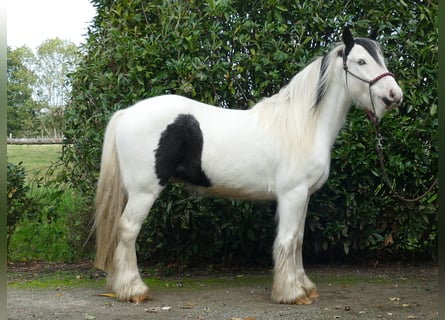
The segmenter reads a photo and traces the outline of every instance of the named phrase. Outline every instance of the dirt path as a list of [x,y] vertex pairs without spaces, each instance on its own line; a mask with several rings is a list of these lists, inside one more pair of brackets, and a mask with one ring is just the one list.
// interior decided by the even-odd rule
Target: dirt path
[[338,319],[438,319],[438,267],[424,265],[415,267],[405,266],[388,266],[375,269],[364,267],[307,267],[307,273],[317,284],[320,297],[314,304],[306,306],[282,305],[270,303],[270,274],[267,270],[254,274],[237,274],[218,276],[220,281],[212,281],[208,278],[192,276],[194,281],[182,283],[179,276],[170,276],[168,282],[177,284],[155,288],[152,293],[154,300],[143,304],[135,304],[118,302],[112,298],[98,296],[104,292],[103,281],[92,286],[65,286],[49,285],[46,289],[20,288],[12,284],[31,276],[25,272],[15,277],[14,272],[9,276],[11,285],[8,289],[8,312],[10,320],[43,319],[47,320],[60,319],[100,320],[127,319],[191,319],[205,320],[216,319],[221,320],[300,319],[329,320]]

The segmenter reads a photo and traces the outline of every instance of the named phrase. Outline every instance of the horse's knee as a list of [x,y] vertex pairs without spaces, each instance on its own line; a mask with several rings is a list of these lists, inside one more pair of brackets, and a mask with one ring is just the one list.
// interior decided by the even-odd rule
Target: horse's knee
[[118,239],[125,244],[128,245],[135,241],[137,237],[141,227],[140,225],[134,225],[136,224],[129,222],[125,216],[121,217],[121,221],[119,222],[118,233]]

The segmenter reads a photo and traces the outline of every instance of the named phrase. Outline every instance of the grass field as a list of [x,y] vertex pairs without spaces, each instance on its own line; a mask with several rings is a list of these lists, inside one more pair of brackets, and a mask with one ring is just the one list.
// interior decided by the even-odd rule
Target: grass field
[[9,163],[18,164],[22,162],[26,175],[25,185],[29,188],[25,196],[24,196],[14,204],[23,207],[19,210],[12,209],[7,213],[19,218],[15,224],[15,228],[10,239],[8,250],[8,258],[12,261],[47,260],[54,261],[68,261],[74,258],[75,252],[69,239],[69,221],[76,221],[74,217],[80,208],[82,199],[72,190],[57,183],[52,183],[54,176],[58,169],[54,165],[60,157],[62,145],[7,145],[7,158]]
[[62,146],[55,144],[53,145],[7,145],[7,158],[8,162],[15,164],[22,162],[27,174],[27,180],[30,181],[34,179],[43,177],[53,162],[57,161],[60,155]]

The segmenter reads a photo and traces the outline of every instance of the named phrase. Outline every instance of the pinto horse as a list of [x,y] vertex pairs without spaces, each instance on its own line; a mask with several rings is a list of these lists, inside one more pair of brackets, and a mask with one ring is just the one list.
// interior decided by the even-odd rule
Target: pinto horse
[[273,249],[274,271],[271,297],[274,302],[293,304],[310,304],[318,295],[315,284],[305,274],[302,258],[302,247],[305,221],[310,195],[322,186],[328,178],[331,149],[352,104],[356,103],[379,119],[390,109],[401,104],[403,94],[392,73],[388,72],[379,44],[373,40],[354,37],[346,27],[343,32],[343,41],[324,56],[316,59],[297,74],[276,94],[260,101],[249,110],[233,110],[215,107],[176,95],[163,95],[144,100],[113,115],[106,128],[102,153],[100,174],[97,188],[95,222],[97,252],[94,266],[107,272],[107,287],[115,292],[118,300],[138,302],[150,299],[149,289],[142,280],[138,271],[135,243],[142,224],[155,200],[170,180],[184,182],[212,195],[254,199],[276,199],[278,227]]

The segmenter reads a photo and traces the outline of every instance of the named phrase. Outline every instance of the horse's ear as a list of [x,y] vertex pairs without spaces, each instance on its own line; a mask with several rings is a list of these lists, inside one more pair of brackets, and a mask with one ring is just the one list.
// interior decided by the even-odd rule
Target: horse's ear
[[348,26],[346,26],[343,31],[343,41],[345,45],[345,47],[344,56],[347,57],[354,44],[355,43],[351,32]]

